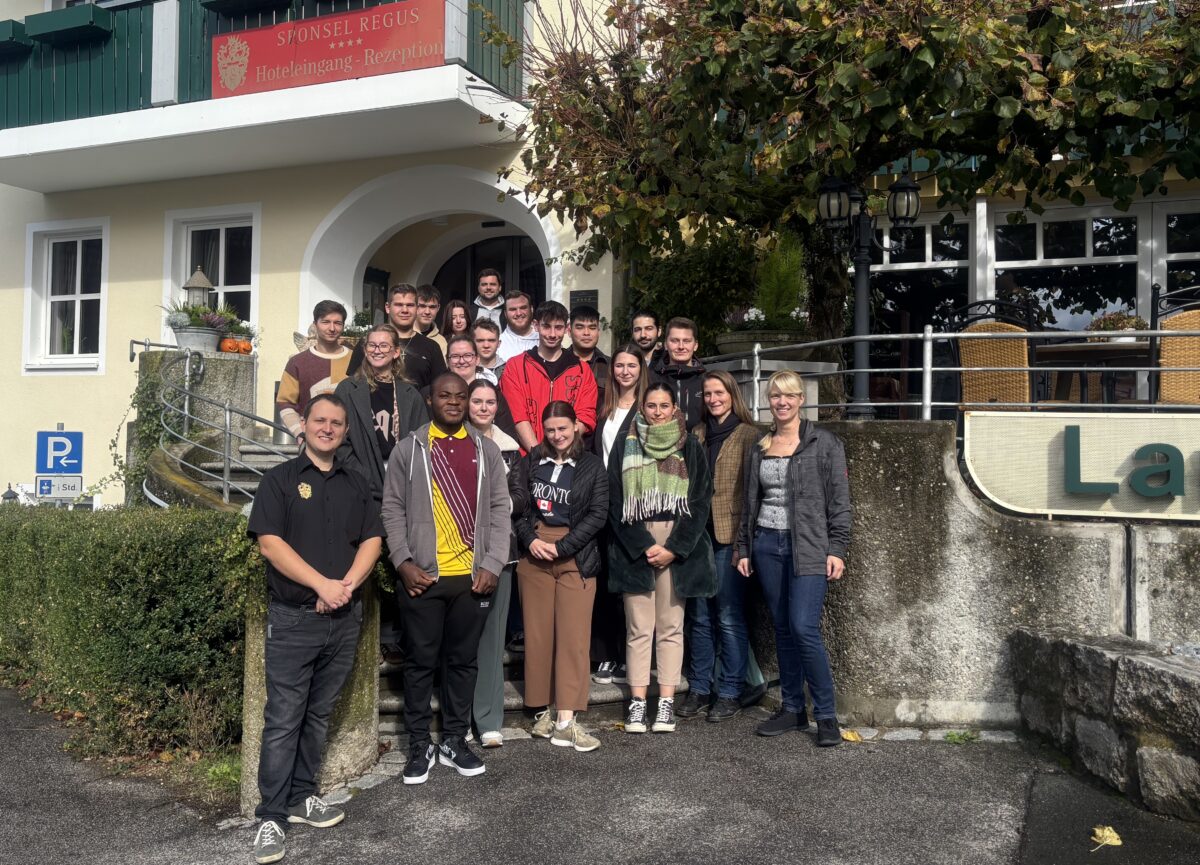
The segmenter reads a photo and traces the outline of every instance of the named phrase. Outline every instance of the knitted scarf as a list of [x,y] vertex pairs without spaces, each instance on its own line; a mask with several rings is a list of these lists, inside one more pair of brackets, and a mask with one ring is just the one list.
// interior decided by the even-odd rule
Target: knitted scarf
[[664,512],[690,514],[688,503],[688,474],[682,450],[688,434],[682,414],[677,411],[673,420],[657,425],[650,425],[640,411],[635,414],[624,444],[621,469],[624,500],[622,521],[626,523],[638,522]]

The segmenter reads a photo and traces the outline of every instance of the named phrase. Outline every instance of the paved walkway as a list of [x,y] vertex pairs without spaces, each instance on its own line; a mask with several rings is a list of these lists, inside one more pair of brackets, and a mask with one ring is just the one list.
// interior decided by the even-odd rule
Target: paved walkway
[[[291,827],[286,862],[354,865],[560,863],[786,863],[822,865],[1018,865],[1153,863],[1157,865],[1195,865],[1200,849],[1200,828],[1151,815],[1068,774],[1024,744],[879,741],[818,751],[809,735],[791,734],[771,741],[752,736],[753,716],[722,724],[686,723],[672,736],[632,736],[601,730],[603,748],[586,756],[539,741],[515,741],[486,754],[488,773],[470,780],[436,766],[426,786],[404,788],[397,777],[353,797],[345,824],[330,830]],[[249,863],[252,829],[219,829],[148,782],[106,778],[95,766],[75,762],[60,749],[67,734],[45,715],[32,712],[9,691],[0,691],[0,865],[67,861],[119,865],[142,863]],[[1089,854],[1088,836],[1095,823],[1113,824],[1126,845]]]

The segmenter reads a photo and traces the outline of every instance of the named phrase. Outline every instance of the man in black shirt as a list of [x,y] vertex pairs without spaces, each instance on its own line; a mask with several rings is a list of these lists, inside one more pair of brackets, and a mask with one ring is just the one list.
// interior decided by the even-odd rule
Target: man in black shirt
[[[596,382],[597,392],[595,415],[598,420],[602,415],[609,372],[610,358],[597,347],[601,328],[599,310],[589,305],[579,305],[572,309],[570,315],[570,329],[571,349],[575,356],[588,365]],[[591,451],[593,434],[589,433],[584,439],[584,449]]]
[[686,426],[689,431],[701,421],[703,379],[706,369],[695,356],[698,346],[698,327],[693,320],[682,317],[674,317],[668,321],[666,328],[666,350],[650,364],[650,380],[664,382],[670,386],[676,396],[676,405],[684,415]]
[[[405,283],[399,283],[391,286],[388,302],[385,306],[389,322],[397,329],[404,353],[405,375],[417,389],[427,388],[437,376],[447,371],[444,354],[436,342],[416,331],[417,309],[417,288]],[[355,348],[348,367],[347,375],[352,377],[363,361],[363,347],[361,341]]]
[[267,696],[258,777],[261,801],[255,813],[260,822],[254,843],[257,863],[275,862],[284,857],[284,824],[293,822],[328,828],[342,821],[344,813],[316,796],[316,781],[330,717],[337,698],[353,666],[362,619],[361,587],[380,555],[383,532],[379,508],[363,475],[344,466],[335,456],[348,428],[345,404],[333,394],[321,394],[307,404],[302,422],[304,449],[299,456],[265,473],[255,498],[247,530],[257,541],[266,563],[269,600],[265,654]]

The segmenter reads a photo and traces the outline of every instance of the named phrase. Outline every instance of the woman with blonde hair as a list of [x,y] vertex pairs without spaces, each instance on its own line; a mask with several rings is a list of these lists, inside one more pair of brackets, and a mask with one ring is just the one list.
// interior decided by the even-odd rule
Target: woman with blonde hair
[[[750,656],[750,648],[744,606],[747,579],[734,568],[731,551],[739,529],[744,495],[743,471],[746,455],[761,435],[734,379],[726,370],[711,370],[703,375],[701,421],[691,431],[705,451],[714,489],[711,514],[707,527],[713,546],[717,580],[717,594],[710,598],[690,598],[687,603],[686,637],[690,661],[688,675],[689,693],[676,712],[682,717],[692,717],[706,710],[708,720],[715,723],[733,718],[742,713],[741,696]],[[718,650],[720,657],[720,681],[713,682]]]
[[738,570],[744,577],[756,572],[774,623],[783,707],[755,730],[764,737],[808,728],[804,689],[807,682],[817,728],[817,744],[826,748],[842,741],[835,712],[834,683],[820,625],[827,585],[842,578],[850,539],[851,509],[847,469],[843,444],[837,436],[802,418],[801,409],[804,402],[803,381],[797,373],[784,369],[772,375],[766,384],[772,420],[770,432],[749,451],[745,475],[745,495],[741,524],[732,554]]
[[381,501],[384,476],[392,448],[411,431],[428,422],[428,413],[424,400],[406,378],[403,352],[398,331],[391,324],[380,324],[372,327],[363,338],[364,361],[351,377],[339,383],[334,393],[348,406],[348,430],[344,441],[338,452],[338,458],[357,468],[367,478],[376,501]]

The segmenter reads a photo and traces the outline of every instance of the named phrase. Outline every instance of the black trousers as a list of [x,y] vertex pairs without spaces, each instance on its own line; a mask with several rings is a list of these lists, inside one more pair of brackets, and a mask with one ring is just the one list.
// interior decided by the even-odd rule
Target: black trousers
[[271,602],[268,612],[268,628],[265,647],[266,699],[258,778],[261,801],[255,812],[259,820],[274,820],[286,828],[288,809],[315,793],[316,782],[330,718],[338,696],[352,670],[363,614],[361,598],[331,614],[319,614],[312,607],[298,608]]
[[442,672],[441,712],[443,736],[464,736],[468,733],[477,674],[477,650],[493,599],[492,595],[479,595],[471,591],[472,577],[468,576],[442,577],[422,594],[414,598],[408,595],[401,581],[397,581],[396,590],[405,653],[404,668],[404,716],[410,744],[430,741],[431,703],[435,672],[440,664]]

